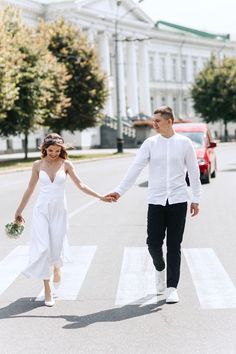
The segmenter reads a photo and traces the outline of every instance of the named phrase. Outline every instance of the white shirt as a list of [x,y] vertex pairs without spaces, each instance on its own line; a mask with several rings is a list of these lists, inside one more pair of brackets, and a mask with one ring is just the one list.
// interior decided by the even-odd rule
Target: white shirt
[[190,139],[179,134],[175,133],[172,137],[166,138],[161,135],[156,135],[145,140],[139,150],[133,163],[128,170],[125,176],[115,191],[122,195],[133,185],[136,179],[144,167],[149,163],[148,194],[148,203],[153,204],[166,205],[167,198],[170,204],[185,202],[189,200],[186,181],[185,180],[187,169],[192,193],[191,201],[199,204],[201,188],[199,168],[195,151]]

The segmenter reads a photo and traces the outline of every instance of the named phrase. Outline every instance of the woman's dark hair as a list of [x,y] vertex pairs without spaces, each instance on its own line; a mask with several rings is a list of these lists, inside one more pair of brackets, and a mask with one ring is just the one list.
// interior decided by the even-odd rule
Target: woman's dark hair
[[41,157],[43,158],[47,156],[47,152],[46,150],[49,146],[54,145],[61,147],[61,151],[59,156],[64,159],[66,159],[68,158],[68,154],[66,150],[67,149],[67,145],[64,142],[64,140],[59,134],[55,133],[50,133],[45,137],[43,142],[41,146],[40,145],[41,153]]

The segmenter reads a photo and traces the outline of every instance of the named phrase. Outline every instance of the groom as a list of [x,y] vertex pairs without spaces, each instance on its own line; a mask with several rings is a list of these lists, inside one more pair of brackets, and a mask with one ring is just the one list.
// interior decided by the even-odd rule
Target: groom
[[[153,126],[158,134],[145,140],[140,148],[134,161],[128,170],[125,176],[119,185],[113,192],[107,194],[117,200],[133,185],[136,179],[144,167],[149,163],[148,194],[147,241],[148,249],[153,261],[156,271],[156,279],[157,293],[166,293],[166,303],[175,303],[179,301],[177,290],[180,274],[181,252],[181,244],[183,237],[187,208],[187,202],[189,198],[185,179],[187,170],[190,182],[192,193],[192,198],[190,206],[190,212],[192,217],[199,213],[199,203],[201,186],[200,182],[199,169],[195,151],[190,139],[181,135],[175,133],[173,128],[174,116],[172,109],[167,106],[162,106],[155,110],[153,117]],[[162,248],[165,236],[167,247],[166,267]]]

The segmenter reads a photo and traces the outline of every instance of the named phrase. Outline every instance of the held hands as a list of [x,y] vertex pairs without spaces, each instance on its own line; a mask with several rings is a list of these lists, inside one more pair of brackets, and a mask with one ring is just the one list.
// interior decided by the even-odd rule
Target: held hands
[[116,192],[112,192],[106,195],[107,198],[112,198],[113,203],[114,202],[118,202],[116,201],[120,198],[120,194]]
[[104,196],[101,196],[100,199],[101,200],[105,202],[110,202],[108,203],[115,202],[120,198],[120,197],[119,193],[113,192],[110,193]]
[[197,215],[199,212],[199,204],[197,203],[191,203],[190,208],[190,213],[192,217]]

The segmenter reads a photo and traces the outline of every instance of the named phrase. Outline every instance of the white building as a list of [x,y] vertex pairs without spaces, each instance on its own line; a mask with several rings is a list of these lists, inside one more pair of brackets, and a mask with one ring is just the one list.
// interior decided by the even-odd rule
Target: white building
[[[214,37],[207,33],[176,26],[160,21],[158,28],[155,24],[140,8],[133,0],[116,1],[112,0],[88,0],[60,1],[56,3],[51,0],[5,0],[5,4],[11,4],[21,9],[23,18],[26,24],[33,27],[37,26],[39,17],[43,17],[48,22],[62,17],[79,27],[86,33],[90,41],[98,50],[101,60],[101,66],[108,75],[108,85],[110,94],[105,109],[105,114],[114,119],[117,115],[117,88],[119,92],[119,108],[120,116],[124,118],[136,116],[150,116],[157,106],[166,104],[172,106],[177,116],[183,118],[196,119],[196,115],[193,110],[189,90],[196,74],[201,69],[213,52],[218,56],[236,56],[236,42],[231,41],[225,37]],[[88,129],[83,132],[72,135],[67,133],[63,134],[65,138],[81,148],[100,145],[100,127]],[[10,148],[13,140],[13,149],[20,147],[19,138],[15,138],[7,143]],[[31,148],[36,146],[36,139],[40,139],[40,132],[30,138]],[[0,139],[0,150],[6,150],[6,140]],[[220,136],[222,127],[215,125],[214,128]],[[116,34],[118,39],[117,43],[118,51],[115,52]],[[116,83],[116,72],[119,78]],[[229,129],[234,129],[233,124]]]

